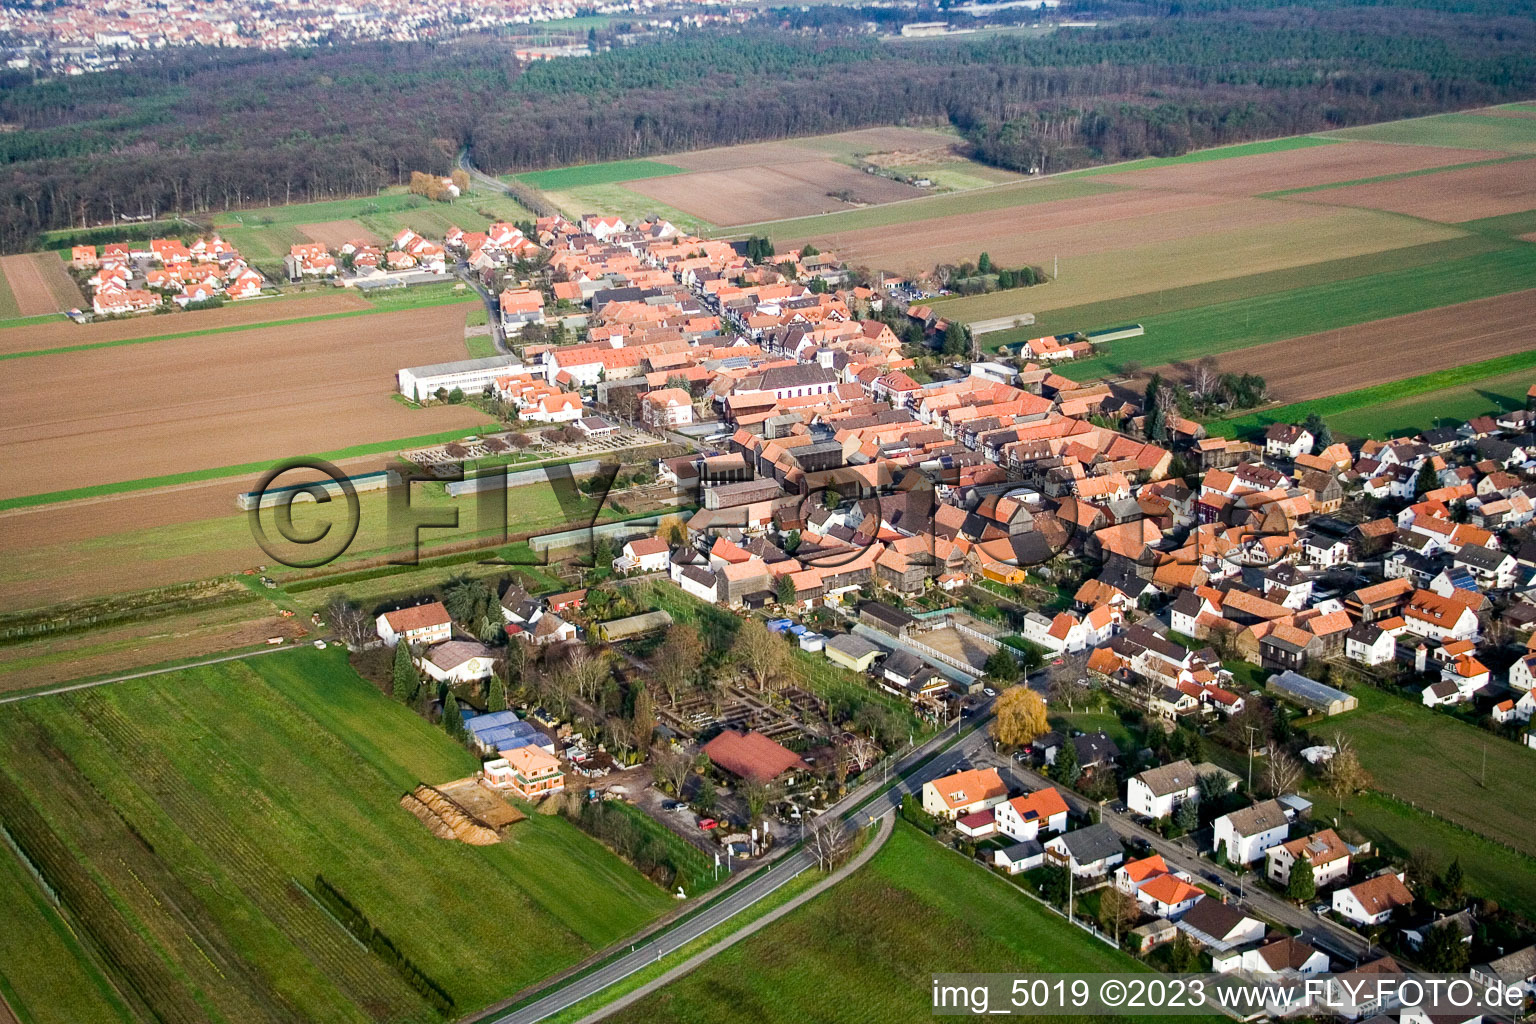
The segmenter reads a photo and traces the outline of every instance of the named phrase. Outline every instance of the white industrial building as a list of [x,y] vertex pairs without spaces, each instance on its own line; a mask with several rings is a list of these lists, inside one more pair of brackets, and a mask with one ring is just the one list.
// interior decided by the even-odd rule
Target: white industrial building
[[468,395],[478,394],[500,377],[527,372],[514,355],[505,355],[400,369],[397,374],[400,394],[415,401],[430,401],[440,389],[449,393],[456,388]]

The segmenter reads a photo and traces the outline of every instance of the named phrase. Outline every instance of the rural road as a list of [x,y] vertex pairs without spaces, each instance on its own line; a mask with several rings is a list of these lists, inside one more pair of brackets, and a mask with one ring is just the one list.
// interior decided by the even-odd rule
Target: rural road
[[840,882],[868,863],[888,839],[893,829],[896,814],[892,808],[873,822],[878,831],[855,856],[814,886],[754,921],[732,933],[638,988],[621,996],[581,1019],[577,1024],[594,1024],[684,976],[708,960],[781,918]]
[[[642,944],[629,953],[559,987],[531,1003],[496,1016],[482,1018],[480,1024],[534,1024],[618,982],[685,945],[753,905],[812,866],[812,857],[802,849],[788,856],[655,939]],[[984,724],[988,711],[979,708],[971,720],[977,727],[908,776],[855,789],[826,813],[850,817],[851,824],[863,825],[894,812],[905,793],[920,791],[923,782],[953,772],[986,744]],[[901,759],[896,768],[915,764],[955,737],[948,728]]]

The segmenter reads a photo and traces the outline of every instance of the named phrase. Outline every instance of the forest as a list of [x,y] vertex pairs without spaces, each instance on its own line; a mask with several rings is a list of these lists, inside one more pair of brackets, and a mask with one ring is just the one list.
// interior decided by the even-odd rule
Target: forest
[[[495,40],[356,46],[298,52],[176,51],[111,72],[37,82],[0,74],[0,121],[21,127],[0,137],[0,159],[6,170],[0,202],[0,250],[33,247],[39,232],[146,214],[165,215],[363,194],[407,181],[413,169],[446,175],[461,149],[483,170],[504,173],[887,124],[952,124],[974,143],[979,157],[1009,168],[1052,170],[1463,108],[1536,95],[1536,6],[1529,0],[1308,0],[1305,7],[1260,0],[1177,0],[1156,13],[1038,37],[990,34],[895,42],[780,23],[681,33],[594,55],[522,66]],[[1097,0],[1095,9],[1145,11],[1144,6]]]

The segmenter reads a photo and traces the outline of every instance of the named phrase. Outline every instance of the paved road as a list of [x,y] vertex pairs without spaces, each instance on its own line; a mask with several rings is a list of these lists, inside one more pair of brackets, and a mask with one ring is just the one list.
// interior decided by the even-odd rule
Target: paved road
[[[778,861],[715,902],[654,939],[637,945],[631,952],[560,987],[527,1005],[484,1020],[484,1024],[533,1024],[607,988],[689,942],[751,906],[813,865],[811,856],[801,849]],[[947,729],[901,759],[889,782],[881,778],[854,790],[828,812],[850,817],[851,823],[861,826],[898,808],[903,794],[920,791],[923,782],[956,771],[986,746],[985,729],[979,728],[965,734],[959,742],[904,779],[898,773],[954,738],[955,729]],[[985,721],[985,710],[978,708],[977,718],[965,718],[964,723]],[[876,794],[867,805],[853,809],[872,794]]]
[[[1235,873],[1209,860],[1202,859],[1192,847],[1182,842],[1169,840],[1139,824],[1128,815],[1120,814],[1068,791],[1061,790],[1074,811],[1085,812],[1091,808],[1099,809],[1102,820],[1124,839],[1145,841],[1170,864],[1203,881],[1214,875],[1220,878],[1233,903],[1271,921],[1300,929],[1308,940],[1336,956],[1350,961],[1365,958],[1372,948],[1368,941],[1353,931],[1292,904],[1253,884],[1254,878],[1240,879]],[[995,764],[1006,779],[1026,788],[1034,789],[1055,784],[1037,772],[989,750],[978,754],[978,761]]]

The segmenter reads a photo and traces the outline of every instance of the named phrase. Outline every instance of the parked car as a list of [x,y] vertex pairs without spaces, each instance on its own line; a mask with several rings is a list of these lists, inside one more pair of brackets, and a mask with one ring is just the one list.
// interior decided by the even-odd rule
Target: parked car
[[997,697],[997,692],[991,687],[983,687],[983,693],[989,698]]
[[1310,908],[1313,913],[1320,917],[1325,917],[1331,909],[1329,904],[1320,902],[1315,904]]
[[698,821],[698,827],[702,830],[708,831],[717,828],[719,823],[715,819],[709,818],[703,818]]

